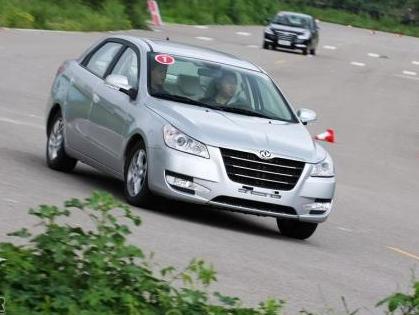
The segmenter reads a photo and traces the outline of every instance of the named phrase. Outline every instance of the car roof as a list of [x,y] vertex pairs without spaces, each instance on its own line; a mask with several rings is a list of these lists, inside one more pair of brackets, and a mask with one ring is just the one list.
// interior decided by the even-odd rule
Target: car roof
[[239,58],[233,55],[212,49],[176,42],[169,40],[160,40],[148,39],[130,36],[122,36],[120,37],[134,42],[141,40],[147,43],[151,51],[168,54],[204,60],[216,63],[220,63],[260,72],[264,72],[259,67],[248,61]]
[[286,11],[281,11],[276,14],[278,15],[282,15],[280,14],[288,15],[292,15],[308,18],[312,18],[312,16],[309,16],[311,15],[296,12]]

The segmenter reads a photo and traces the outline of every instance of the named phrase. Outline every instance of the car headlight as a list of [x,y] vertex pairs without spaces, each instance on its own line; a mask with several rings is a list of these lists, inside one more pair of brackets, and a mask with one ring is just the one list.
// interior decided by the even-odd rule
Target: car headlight
[[308,40],[310,36],[310,33],[308,32],[301,34],[297,36],[298,39],[303,40]]
[[264,31],[265,33],[270,35],[274,35],[274,34],[273,30],[269,27],[266,27]]
[[332,159],[329,154],[324,160],[319,163],[315,164],[313,167],[310,175],[313,177],[333,177],[335,176],[335,172],[333,163]]
[[209,153],[207,149],[206,145],[194,139],[183,133],[174,127],[170,125],[165,125],[163,129],[164,139],[167,146],[180,151],[191,154],[209,159]]

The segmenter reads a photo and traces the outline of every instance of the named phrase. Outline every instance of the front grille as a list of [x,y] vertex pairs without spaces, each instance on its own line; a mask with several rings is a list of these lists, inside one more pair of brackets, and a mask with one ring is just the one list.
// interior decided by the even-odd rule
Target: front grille
[[230,206],[234,206],[243,207],[248,209],[252,209],[265,211],[275,213],[280,213],[284,214],[297,215],[296,211],[291,207],[274,204],[256,201],[244,199],[225,196],[218,196],[210,201]]
[[284,40],[288,41],[293,42],[296,40],[297,36],[296,34],[280,32],[281,31],[277,31],[276,33],[278,40]]
[[277,190],[290,190],[294,188],[300,177],[304,168],[305,163],[303,162],[280,158],[273,158],[268,160],[264,160],[258,157],[256,154],[228,149],[220,148],[222,156],[228,176],[232,181],[250,186],[266,188]]

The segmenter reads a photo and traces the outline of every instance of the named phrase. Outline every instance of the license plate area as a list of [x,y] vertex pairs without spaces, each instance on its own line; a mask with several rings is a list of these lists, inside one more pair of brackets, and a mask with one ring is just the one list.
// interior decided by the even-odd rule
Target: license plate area
[[291,42],[286,40],[278,40],[278,45],[285,46],[291,46]]

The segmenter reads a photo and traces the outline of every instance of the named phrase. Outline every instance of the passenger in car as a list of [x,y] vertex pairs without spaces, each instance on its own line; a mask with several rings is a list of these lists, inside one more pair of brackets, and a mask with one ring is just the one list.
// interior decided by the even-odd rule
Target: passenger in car
[[215,90],[211,95],[204,98],[201,101],[207,104],[217,106],[224,106],[228,104],[231,100],[235,94],[237,89],[237,78],[234,72],[228,71],[224,71],[221,78],[217,83],[216,81],[214,86]]
[[165,90],[164,85],[166,79],[167,71],[168,66],[167,65],[155,62],[151,62],[150,80],[150,84],[151,94],[171,94]]

